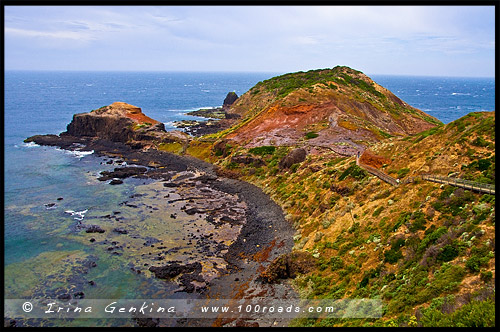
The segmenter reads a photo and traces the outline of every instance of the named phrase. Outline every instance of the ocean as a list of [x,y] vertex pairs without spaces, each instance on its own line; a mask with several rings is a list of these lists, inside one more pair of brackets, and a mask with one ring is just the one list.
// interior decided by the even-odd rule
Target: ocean
[[[86,298],[142,298],[183,297],[183,293],[174,293],[176,286],[154,278],[148,278],[132,269],[128,257],[111,255],[71,230],[73,225],[82,220],[89,222],[117,212],[126,218],[137,218],[145,225],[155,217],[123,206],[124,201],[141,201],[140,195],[147,195],[148,181],[127,178],[122,185],[112,186],[97,180],[100,171],[117,167],[92,154],[65,151],[55,148],[23,143],[24,138],[37,134],[58,134],[66,129],[74,114],[85,112],[119,101],[141,107],[145,114],[164,123],[168,131],[175,128],[171,125],[174,121],[193,118],[184,114],[188,111],[221,106],[226,94],[233,90],[240,96],[258,82],[273,77],[277,73],[194,73],[110,72],[41,72],[5,71],[4,143],[4,237],[5,299],[27,299],[37,297],[56,297],[77,288],[83,291]],[[474,111],[491,111],[495,109],[495,78],[452,78],[391,76],[373,75],[373,79],[408,103],[447,123]],[[182,220],[161,230],[171,235],[173,244],[182,230]],[[95,325],[97,322],[66,322],[66,324]]]

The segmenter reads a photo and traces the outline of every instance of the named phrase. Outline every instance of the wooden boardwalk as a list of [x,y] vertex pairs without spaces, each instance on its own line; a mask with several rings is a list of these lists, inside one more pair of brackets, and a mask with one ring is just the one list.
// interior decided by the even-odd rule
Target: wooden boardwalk
[[[477,182],[454,178],[447,177],[428,174],[423,174],[417,176],[408,178],[402,181],[401,184],[404,184],[413,182],[417,179],[421,179],[427,181],[449,185],[462,188],[469,190],[492,195],[495,195],[495,186],[490,184],[479,183]],[[399,186],[400,181],[388,175],[373,167],[363,164],[359,161],[360,157],[359,152],[356,157],[356,165],[357,165],[365,170],[369,173],[394,186]]]
[[365,170],[369,173],[380,178],[382,180],[394,186],[398,186],[400,182],[396,179],[384,173],[373,167],[360,163],[359,158],[360,160],[359,153],[356,157],[356,165],[357,165]]
[[463,188],[468,190],[475,191],[488,194],[495,195],[495,186],[493,185],[475,182],[461,179],[453,178],[446,177],[427,174],[424,174],[420,176],[424,180],[439,183],[450,185],[457,187]]

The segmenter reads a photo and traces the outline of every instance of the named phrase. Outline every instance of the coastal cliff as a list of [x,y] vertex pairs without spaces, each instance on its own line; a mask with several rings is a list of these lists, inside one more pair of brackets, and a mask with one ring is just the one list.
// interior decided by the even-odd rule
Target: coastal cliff
[[145,148],[156,147],[163,143],[173,143],[186,144],[189,140],[189,136],[181,131],[165,131],[164,124],[145,115],[140,108],[123,102],[115,102],[110,105],[85,113],[79,113],[74,115],[72,121],[67,126],[67,130],[59,135],[37,135],[27,138],[24,142],[34,142],[38,144],[59,146],[63,148],[76,148],[73,143],[83,143],[100,139],[120,143],[126,143],[130,146],[138,148]]
[[93,137],[97,137],[117,142],[125,142],[137,136],[137,130],[146,127],[151,131],[160,132],[165,132],[165,128],[163,124],[144,115],[140,108],[123,102],[116,102],[108,106],[105,106],[87,113],[75,114],[71,122],[67,127],[67,134],[77,137],[88,136]]
[[[494,319],[495,249],[495,196],[450,185],[426,181],[425,174],[468,181],[483,186],[493,185],[495,181],[495,112],[472,113],[447,125],[409,105],[359,71],[346,67],[326,69],[282,75],[259,83],[236,100],[226,111],[235,117],[227,129],[196,138],[178,135],[177,141],[151,120],[131,119],[128,111],[120,114],[112,124],[103,117],[115,107],[105,108],[94,115],[78,116],[66,133],[46,140],[70,137],[81,142],[94,141],[96,137],[126,145],[135,156],[140,152],[148,155],[148,161],[159,160],[160,152],[172,152],[185,158],[189,155],[215,166],[211,175],[226,179],[226,185],[238,180],[257,186],[283,209],[287,221],[294,229],[292,252],[276,257],[254,247],[248,256],[259,261],[260,284],[291,283],[302,298],[377,298],[384,302],[384,311],[380,319],[298,318],[290,324],[297,326],[419,326],[491,325]],[[266,218],[254,218],[249,234],[256,238],[274,224]],[[106,125],[125,128],[124,135],[103,133]],[[237,240],[231,259],[236,259],[239,247],[249,246],[242,237]],[[252,288],[241,286],[239,295],[251,295]],[[267,233],[267,248],[277,248],[272,243],[272,233]],[[250,201],[254,189],[242,188]],[[385,182],[373,169],[394,180]],[[263,210],[254,204],[253,213]],[[173,163],[174,157],[160,166]],[[44,140],[29,138],[38,143]]]

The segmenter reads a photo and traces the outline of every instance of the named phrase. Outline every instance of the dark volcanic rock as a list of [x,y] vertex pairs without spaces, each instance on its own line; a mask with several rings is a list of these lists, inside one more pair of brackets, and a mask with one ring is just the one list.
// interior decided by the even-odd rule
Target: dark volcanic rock
[[303,162],[305,160],[307,153],[305,149],[301,148],[298,148],[293,150],[289,153],[281,160],[279,164],[279,168],[283,169],[285,168],[289,168],[294,164]]
[[195,286],[192,283],[192,281],[204,282],[205,281],[202,276],[197,273],[192,273],[188,274],[184,274],[179,278],[180,284],[185,287],[182,291],[189,293],[191,293],[195,290]]
[[267,268],[267,269],[260,274],[260,279],[267,283],[275,283],[280,279],[295,278],[297,274],[301,274],[309,272],[315,267],[315,260],[309,252],[303,251],[294,251],[294,252],[282,255],[274,260]]
[[123,184],[123,181],[121,180],[114,179],[108,184],[112,185],[116,185]]
[[202,267],[201,263],[197,262],[189,264],[183,265],[174,262],[174,263],[160,267],[149,267],[149,271],[153,272],[157,278],[164,279],[169,279],[174,277],[182,273],[190,273],[194,272],[198,273],[201,272]]
[[134,123],[135,122],[131,119],[123,117],[99,116],[95,116],[90,113],[80,113],[74,115],[71,123],[67,127],[67,134],[78,137],[86,136],[97,137],[117,142],[126,142],[133,137],[133,130],[131,129]]
[[106,231],[100,227],[101,226],[95,225],[88,225],[86,228],[86,233],[103,233]]
[[151,328],[156,327],[159,325],[159,318],[149,318],[151,317],[143,318],[135,317],[134,319],[139,327]]
[[234,92],[229,92],[224,100],[223,104],[223,108],[227,108],[230,106],[238,99],[238,95]]
[[128,231],[126,229],[122,228],[114,228],[113,231],[120,234],[128,234]]
[[97,179],[100,181],[106,181],[115,178],[122,179],[127,178],[133,176],[141,175],[147,172],[147,168],[143,167],[134,167],[130,166],[132,167],[123,167],[115,168],[114,171],[103,171],[99,174],[102,176]]
[[35,135],[28,138],[23,141],[26,143],[32,142],[40,145],[51,146],[56,146],[65,149],[72,150],[76,148],[76,145],[85,143],[86,139],[80,137],[76,137],[65,134],[61,134],[60,136],[50,134],[48,135]]
[[61,294],[63,295],[59,295],[57,298],[62,301],[65,302],[70,300],[71,299],[71,295],[69,294]]
[[261,159],[257,157],[255,157],[251,155],[246,154],[244,155],[233,156],[231,159],[231,162],[248,165],[252,165],[256,167],[259,167],[265,165],[265,162]]
[[76,299],[81,299],[85,298],[85,296],[84,292],[79,291],[79,292],[74,293],[73,296]]

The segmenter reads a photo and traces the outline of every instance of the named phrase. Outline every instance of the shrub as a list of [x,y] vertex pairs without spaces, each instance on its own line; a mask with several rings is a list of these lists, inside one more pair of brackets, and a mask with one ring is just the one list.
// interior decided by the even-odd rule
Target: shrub
[[480,275],[480,279],[484,282],[486,283],[492,280],[493,276],[493,275],[491,271],[482,271]]
[[392,229],[392,231],[396,231],[400,226],[408,222],[410,219],[412,215],[412,213],[410,212],[402,212],[398,218]]
[[291,172],[294,173],[296,172],[300,165],[300,163],[296,163],[290,166],[290,168]]
[[452,260],[457,257],[459,253],[459,249],[454,245],[450,244],[448,244],[441,249],[440,253],[436,257],[438,261],[442,261],[447,262]]
[[384,252],[384,262],[387,262],[391,264],[397,263],[396,262],[400,259],[404,257],[399,249],[395,250],[393,249],[387,250],[389,251]]
[[429,228],[429,232],[424,238],[420,244],[418,248],[419,253],[420,252],[424,252],[423,251],[428,245],[433,243],[437,241],[440,237],[446,233],[447,233],[448,229],[447,227],[442,226],[437,229],[433,230],[431,229],[433,228]]
[[474,145],[480,147],[484,147],[488,146],[489,143],[482,138],[483,137],[478,136],[472,143]]
[[366,171],[361,168],[354,163],[353,163],[340,175],[338,180],[340,181],[344,180],[347,176],[351,176],[357,180],[361,180],[367,176],[367,175]]
[[380,214],[384,209],[384,208],[385,207],[381,206],[376,209],[375,210],[372,215],[372,217],[378,217]]
[[467,260],[465,265],[469,270],[470,272],[475,273],[479,272],[481,267],[486,265],[489,261],[489,257],[480,256],[476,255],[473,255]]
[[444,314],[437,308],[430,308],[423,311],[420,321],[423,327],[495,327],[495,302],[489,299],[485,301],[473,301],[463,306],[457,310],[449,314]]
[[305,138],[307,139],[311,139],[315,138],[319,136],[320,135],[315,132],[311,131],[312,132],[308,132],[305,134]]
[[401,169],[397,172],[397,174],[399,179],[400,179],[406,176],[410,171],[410,169],[408,168],[403,168]]
[[418,210],[411,215],[411,219],[414,220],[412,224],[409,226],[409,230],[412,232],[416,232],[417,230],[421,230],[425,229],[426,220],[425,218],[425,214],[420,210]]
[[267,155],[271,155],[275,153],[276,147],[274,146],[259,146],[261,147],[257,147],[249,149],[249,153],[251,153],[255,155],[260,155],[262,156]]
[[344,268],[344,263],[342,259],[339,257],[335,256],[330,259],[330,261],[331,271],[335,271]]

